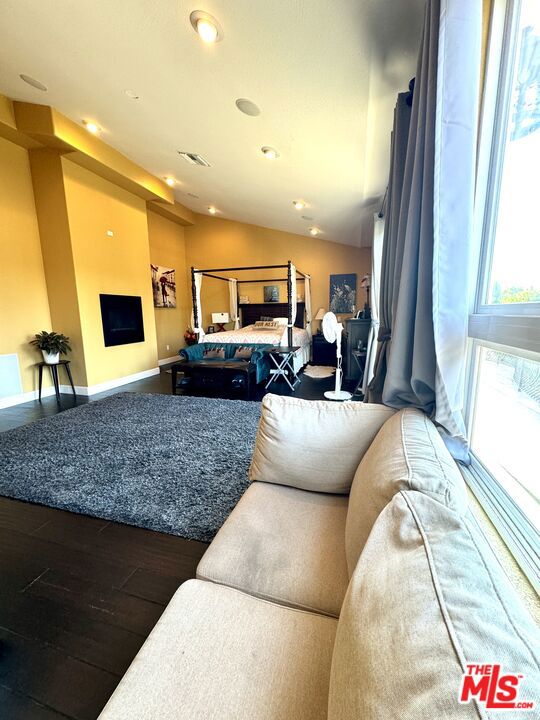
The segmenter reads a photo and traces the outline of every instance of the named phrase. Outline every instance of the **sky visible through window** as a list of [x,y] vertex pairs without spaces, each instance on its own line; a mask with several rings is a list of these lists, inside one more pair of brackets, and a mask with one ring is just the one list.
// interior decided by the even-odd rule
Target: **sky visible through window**
[[490,280],[488,302],[494,304],[524,302],[540,302],[540,137],[540,0],[523,0],[518,36],[518,43],[513,82],[513,88],[503,163],[494,251]]

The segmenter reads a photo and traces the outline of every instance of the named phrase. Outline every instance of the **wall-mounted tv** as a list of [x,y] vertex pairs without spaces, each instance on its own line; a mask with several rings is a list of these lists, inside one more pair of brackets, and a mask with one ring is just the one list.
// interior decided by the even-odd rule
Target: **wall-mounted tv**
[[100,302],[105,346],[115,346],[133,343],[144,342],[144,332],[141,296],[132,296],[100,294]]

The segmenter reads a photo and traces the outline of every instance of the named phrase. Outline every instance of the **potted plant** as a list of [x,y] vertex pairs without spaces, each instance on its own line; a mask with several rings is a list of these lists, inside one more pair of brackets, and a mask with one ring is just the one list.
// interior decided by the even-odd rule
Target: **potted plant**
[[193,345],[197,343],[197,335],[191,327],[190,327],[185,331],[184,335],[184,339],[187,345],[189,346]]
[[58,364],[60,354],[65,354],[72,349],[69,344],[69,338],[62,334],[51,332],[42,331],[34,335],[34,339],[30,343],[42,351],[43,358],[46,364]]

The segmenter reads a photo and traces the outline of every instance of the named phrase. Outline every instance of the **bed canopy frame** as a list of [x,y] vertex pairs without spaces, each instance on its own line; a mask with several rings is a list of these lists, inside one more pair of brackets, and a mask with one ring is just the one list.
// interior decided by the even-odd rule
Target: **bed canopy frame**
[[[243,283],[280,282],[287,282],[287,339],[289,347],[293,345],[293,327],[296,319],[293,315],[297,306],[296,293],[296,281],[305,281],[305,290],[306,328],[311,336],[311,303],[309,297],[311,276],[298,270],[289,259],[285,264],[236,267],[201,269],[191,268],[192,301],[193,305],[193,326],[199,340],[204,333],[201,324],[201,308],[200,293],[202,277],[208,277],[229,283],[231,298],[231,308],[233,304],[233,294],[235,298],[236,316],[231,319],[237,324],[239,320],[238,314],[239,300],[238,286]],[[231,273],[269,269],[267,270],[287,270],[287,278],[255,279],[241,279],[221,276],[214,274],[224,272]]]

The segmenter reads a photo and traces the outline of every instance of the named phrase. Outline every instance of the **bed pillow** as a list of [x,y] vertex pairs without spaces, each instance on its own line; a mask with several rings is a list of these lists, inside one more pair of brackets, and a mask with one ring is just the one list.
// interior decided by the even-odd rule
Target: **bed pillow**
[[282,328],[282,324],[275,321],[274,319],[270,321],[258,321],[254,323],[254,328],[258,331],[262,330],[266,331],[278,331]]
[[219,348],[213,348],[204,350],[203,355],[203,359],[225,359],[225,348],[221,347]]
[[235,349],[234,355],[234,359],[249,360],[253,354],[254,348],[246,346],[240,346]]
[[[517,702],[540,703],[540,633],[501,568],[492,550],[468,513],[464,517],[425,494],[415,491],[405,491],[397,494],[377,519],[349,585],[339,620],[332,662],[328,714],[328,720],[375,720],[395,718],[421,720],[476,720],[480,718],[533,718],[535,711],[492,712],[469,696],[466,704],[459,703],[462,681],[468,665],[502,665],[502,673],[523,675],[517,687]],[[474,684],[482,679],[482,675],[472,675]]]
[[384,422],[393,415],[394,410],[378,404],[352,403],[337,403],[330,401],[312,401],[289,397],[266,394],[262,402],[262,412],[249,474],[250,481],[264,481],[313,491],[342,494],[348,494],[358,464]]

